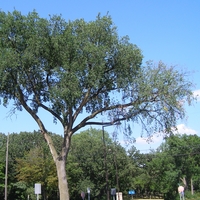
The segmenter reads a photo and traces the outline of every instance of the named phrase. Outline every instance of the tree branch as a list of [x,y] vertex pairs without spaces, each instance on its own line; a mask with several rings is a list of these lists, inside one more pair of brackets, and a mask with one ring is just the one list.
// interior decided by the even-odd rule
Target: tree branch
[[34,119],[36,121],[40,128],[43,133],[46,133],[47,131],[44,125],[36,113],[29,107],[24,99],[24,97],[23,93],[20,88],[19,86],[17,87],[19,94],[19,98],[18,98],[22,105],[26,110]]
[[[118,104],[113,106],[105,107],[93,113],[89,116],[84,119],[74,128],[73,128],[72,132],[75,132],[81,128],[87,125],[101,125],[106,124],[102,122],[88,122],[89,120],[93,118],[97,115],[105,111],[113,110],[114,109],[119,108],[121,109],[126,108],[132,105],[134,103],[132,102],[125,104]],[[126,119],[131,118],[127,115],[125,116],[123,116],[119,121],[119,117],[118,119],[114,119],[112,122],[122,121],[123,120],[128,120]],[[110,123],[111,122],[106,122],[106,123]],[[134,113],[137,114],[137,113],[138,112]]]
[[81,111],[85,104],[87,103],[90,92],[90,90],[89,88],[85,95],[80,105],[76,111],[73,116],[73,120],[75,121],[78,115]]

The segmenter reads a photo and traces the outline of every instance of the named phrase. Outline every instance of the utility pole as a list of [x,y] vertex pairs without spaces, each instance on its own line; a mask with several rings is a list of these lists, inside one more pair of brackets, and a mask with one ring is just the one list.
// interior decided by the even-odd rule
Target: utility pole
[[[105,135],[104,128],[110,126],[116,125],[120,125],[120,122],[115,123],[109,122],[111,123],[104,123],[102,126],[103,141],[104,149],[104,165],[106,184],[106,192],[107,200],[110,200],[110,195],[109,186],[109,182],[107,162],[107,149],[105,141]],[[117,184],[119,188],[118,179],[118,175],[117,177]],[[117,175],[117,172],[116,173]]]
[[8,153],[9,139],[9,134],[8,132],[7,138],[6,153],[6,164],[5,179],[5,200],[7,200],[7,184],[8,170]]
[[109,126],[111,125],[109,124],[107,125],[103,125],[102,128],[103,139],[104,151],[104,168],[105,172],[106,186],[106,192],[107,200],[109,200],[109,195],[108,180],[108,175],[107,160],[107,150],[105,142],[105,138],[104,127]]
[[120,191],[119,187],[119,183],[118,170],[117,164],[116,151],[116,140],[115,142],[115,149],[113,153],[114,153],[114,158],[115,168],[116,172],[115,170],[116,174],[116,180],[117,188],[118,200],[120,199],[119,196],[119,191]]

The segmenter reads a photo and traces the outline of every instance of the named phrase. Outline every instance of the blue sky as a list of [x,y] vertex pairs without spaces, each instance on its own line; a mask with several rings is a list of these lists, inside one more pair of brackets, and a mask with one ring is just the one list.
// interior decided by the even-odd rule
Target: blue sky
[[[118,29],[119,36],[129,35],[131,42],[135,44],[142,50],[144,57],[144,61],[151,60],[157,62],[161,60],[168,65],[176,65],[178,69],[183,69],[191,72],[190,80],[195,84],[194,90],[195,94],[200,94],[200,18],[200,1],[196,0],[124,0],[103,0],[99,1],[95,0],[59,0],[55,1],[51,0],[36,0],[32,1],[22,0],[11,0],[2,2],[0,6],[1,10],[7,12],[11,12],[15,9],[22,12],[22,14],[27,14],[35,9],[41,17],[48,18],[49,15],[60,14],[67,20],[73,20],[83,18],[87,21],[95,20],[97,14],[106,15],[108,11]],[[0,132],[7,133],[38,130],[38,126],[26,112],[18,112],[14,116],[8,117],[10,107],[6,109],[0,104]],[[179,122],[178,126],[180,133],[195,134],[200,135],[200,128],[199,124],[200,114],[200,99],[190,107],[186,106],[187,118],[183,121]],[[154,142],[149,144],[144,140],[139,138],[140,130],[133,131],[137,140],[136,147],[142,150],[157,147],[161,141],[161,137],[154,137]],[[61,134],[63,130],[59,124],[54,125],[51,118],[43,114],[44,121],[48,124],[47,129],[53,132]],[[111,131],[110,126],[107,131]]]

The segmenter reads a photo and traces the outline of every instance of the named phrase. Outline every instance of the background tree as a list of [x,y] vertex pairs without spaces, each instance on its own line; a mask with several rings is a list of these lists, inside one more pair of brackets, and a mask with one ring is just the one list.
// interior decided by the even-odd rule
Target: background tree
[[184,178],[186,181],[185,189],[191,190],[192,195],[193,193],[193,187],[198,190],[199,188],[199,181],[198,176],[200,168],[199,167],[199,161],[200,157],[199,155],[200,145],[199,147],[200,138],[196,135],[175,135],[168,138],[167,138],[166,142],[165,151],[169,154],[174,156],[174,159],[176,167],[179,170],[177,183],[178,182],[183,185],[182,179]]
[[[129,162],[126,166],[128,166],[123,170],[127,170],[127,176],[123,178],[127,180],[122,182],[124,183],[122,184],[126,184],[126,188],[130,190],[134,190],[133,189],[137,190],[137,194],[138,194],[142,191],[140,191],[144,184],[142,183],[144,180],[142,177],[144,173],[144,177],[146,177],[145,172],[142,167],[144,163],[142,160],[141,162],[140,159],[142,156],[142,155],[139,150],[135,149],[137,148],[133,146],[127,150],[127,154]],[[141,184],[139,183],[141,180]],[[142,162],[142,165],[140,165],[141,163]]]
[[133,167],[134,165],[134,175],[133,175],[131,183],[132,189],[135,189],[138,197],[145,198],[148,196],[150,197],[152,191],[154,191],[152,181],[153,179],[150,174],[150,171],[148,170],[151,162],[154,156],[153,153],[142,153],[133,146],[132,148],[128,150],[128,154],[132,164]]
[[[75,190],[73,195],[77,194],[80,196],[80,191],[86,191],[87,187],[90,187],[92,196],[98,199],[103,199],[106,192],[105,170],[104,167],[104,153],[102,137],[102,130],[91,129],[75,134],[72,140],[71,149],[69,153],[70,158],[73,156],[73,162],[78,166],[78,169],[72,169],[76,171],[76,173],[72,173],[77,177],[77,171],[82,172],[78,174],[77,180],[73,179],[69,180],[69,184],[70,188],[74,183],[77,190],[76,192]],[[111,143],[111,139],[109,138],[107,133],[105,133],[105,138],[106,146]],[[67,170],[72,170],[71,166],[70,164]],[[107,156],[107,163],[111,161]],[[69,177],[71,177],[71,173],[69,171]],[[72,163],[72,160],[70,159],[71,163]],[[109,149],[109,147],[106,148]]]
[[[102,130],[99,130],[92,128],[74,135],[69,153],[69,158],[70,163],[67,167],[68,177],[69,175],[69,180],[70,196],[75,199],[80,197],[80,192],[82,191],[86,192],[88,186],[91,190],[91,199],[105,199],[106,189],[106,185],[104,159],[104,147],[102,137]],[[109,194],[112,187],[118,189],[118,185],[121,192],[127,193],[127,185],[129,185],[129,181],[126,177],[130,176],[128,157],[124,148],[119,144],[115,143],[110,135],[105,131],[105,141],[107,153],[106,160],[107,164],[108,176]],[[126,166],[126,169],[123,167]]]
[[[141,153],[133,146],[126,152],[124,148],[113,139],[109,133],[105,132],[105,139],[107,150],[107,164],[109,175],[109,188],[117,188],[116,169],[119,181],[119,186],[120,190],[123,194],[124,199],[128,199],[127,192],[131,189],[135,189],[138,197],[146,196],[156,197],[164,195],[166,200],[179,198],[177,191],[178,184],[182,181],[179,179],[185,177],[187,183],[186,196],[188,199],[190,191],[192,178],[195,191],[193,197],[200,191],[198,175],[199,175],[199,145],[200,141],[198,136],[194,135],[172,135],[155,151],[151,151],[147,153]],[[8,199],[27,199],[27,195],[31,197],[34,193],[33,188],[35,182],[41,182],[43,190],[43,199],[57,199],[57,186],[56,181],[57,179],[54,165],[47,150],[47,145],[40,134],[35,131],[34,133],[22,132],[19,134],[10,134],[10,148],[15,151],[13,155],[11,150],[9,157],[9,171],[15,172],[13,176],[9,174],[8,178],[9,194]],[[72,199],[79,199],[81,190],[85,192],[87,187],[91,187],[91,199],[105,199],[105,175],[103,146],[102,135],[102,130],[98,130],[91,128],[73,136],[68,160],[67,171],[69,181],[70,195]],[[4,196],[4,189],[5,153],[6,135],[0,134],[1,141],[5,141],[2,144],[0,164],[2,167],[2,179],[0,179],[2,187],[2,199]],[[58,148],[62,141],[62,136],[49,133]],[[115,156],[116,156],[117,169],[115,165]],[[20,143],[22,138],[24,138],[24,142]]]
[[[172,135],[169,137],[167,137],[165,141],[156,151],[152,152],[152,158],[146,167],[145,171],[148,175],[148,178],[144,183],[149,185],[148,191],[152,193],[153,192],[159,194],[164,194],[164,198],[167,200],[179,198],[179,196],[177,192],[178,184],[184,185],[183,184],[181,179],[185,178],[187,185],[185,185],[185,189],[187,198],[188,198],[188,190],[194,186],[198,195],[199,187],[198,180],[196,179],[196,175],[199,174],[199,152],[198,154],[199,146],[199,137],[195,135]],[[136,176],[136,180],[141,178]],[[150,182],[148,184],[147,180]]]
[[[42,183],[44,191],[48,194],[43,193],[45,199],[46,195],[51,193],[52,195],[52,192],[56,193],[55,199],[57,195],[57,187],[55,184],[56,180],[56,176],[55,170],[51,163],[53,164],[51,158],[49,150],[48,152],[48,147],[44,139],[41,134],[36,131],[32,132],[33,133],[27,132],[21,132],[18,134],[12,132],[9,136],[9,149],[8,162],[9,160],[8,169],[8,199],[27,199],[27,197],[31,192],[36,180]],[[52,137],[52,139],[58,149],[61,147],[62,136],[49,133]],[[38,179],[38,176],[34,176],[34,172],[33,168],[38,170],[41,176]],[[2,165],[5,166],[5,148],[4,149],[4,154],[1,158],[3,159]],[[36,162],[30,164],[30,159],[27,159],[30,158]],[[48,173],[49,169],[53,173],[55,173],[52,177],[50,172]],[[5,146],[6,144],[6,137],[4,134]],[[31,168],[26,171],[25,170],[27,166]],[[40,165],[41,169],[36,167]],[[49,184],[51,186],[50,189],[48,188]],[[38,149],[41,149],[39,154]],[[21,164],[19,168],[19,163]],[[3,169],[5,172],[5,167]],[[3,184],[4,187],[4,181]]]
[[57,191],[57,182],[56,169],[54,164],[50,156],[51,156],[46,150],[45,148],[41,149],[43,147],[34,147],[36,148],[30,150],[23,158],[17,159],[16,158],[17,163],[16,168],[18,181],[27,183],[28,188],[33,186],[36,183],[41,183],[42,187],[42,195],[44,200],[49,199],[57,199],[56,195]]
[[179,171],[176,166],[175,163],[174,157],[169,154],[166,152],[161,152],[163,153],[158,152],[154,152],[152,160],[149,162],[147,170],[150,178],[150,182],[149,183],[150,187],[150,191],[159,195],[160,194],[164,194],[165,199],[174,199],[177,195],[177,189],[178,185],[177,182]]
[[[191,83],[185,79],[185,74],[176,70],[172,67],[167,67],[161,62],[156,66],[148,62],[146,67],[141,67],[142,57],[140,49],[135,45],[131,44],[128,37],[119,37],[117,31],[110,16],[102,16],[98,15],[95,21],[85,22],[84,19],[67,22],[59,16],[52,16],[49,20],[39,17],[35,11],[30,13],[26,16],[17,11],[11,13],[7,13],[0,11],[0,53],[1,57],[0,62],[0,95],[3,105],[6,106],[11,103],[15,106],[12,111],[25,109],[32,117],[38,125],[40,130],[48,145],[57,169],[58,181],[61,200],[69,200],[68,182],[65,169],[67,156],[70,148],[71,136],[81,128],[87,125],[102,125],[108,123],[114,123],[118,121],[126,121],[141,122],[148,135],[161,131],[169,132],[172,127],[176,125],[177,119],[184,117],[184,109],[181,103],[184,99],[190,103],[192,96],[191,87]],[[38,108],[43,109],[51,114],[55,121],[59,121],[62,125],[63,129],[63,142],[61,150],[57,151],[48,132],[48,125],[43,122],[38,112]],[[96,120],[102,113],[108,117],[108,121],[102,122]],[[81,121],[78,116],[82,116]],[[84,112],[86,115],[80,115]]]

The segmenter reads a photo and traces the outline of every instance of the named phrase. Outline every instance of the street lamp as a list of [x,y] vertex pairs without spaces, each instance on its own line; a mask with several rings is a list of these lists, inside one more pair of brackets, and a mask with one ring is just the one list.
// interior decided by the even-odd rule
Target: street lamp
[[104,123],[104,125],[102,125],[103,142],[104,148],[104,166],[105,172],[106,188],[106,192],[107,200],[110,200],[109,196],[110,198],[109,192],[110,194],[109,190],[108,175],[107,160],[107,150],[105,140],[105,135],[104,128],[106,127],[120,124],[120,122],[118,123]]
[[[115,145],[114,158],[115,167],[116,175],[116,180],[117,188],[118,200],[119,200],[119,185],[118,172],[117,162],[116,153],[116,147]],[[116,146],[116,141],[115,144]]]
[[108,126],[111,126],[111,124],[106,124],[108,125],[103,125],[102,128],[103,139],[104,151],[104,168],[105,172],[106,186],[106,192],[107,200],[109,200],[109,196],[108,181],[108,175],[107,160],[107,150],[105,142],[105,137],[104,128]]

